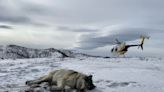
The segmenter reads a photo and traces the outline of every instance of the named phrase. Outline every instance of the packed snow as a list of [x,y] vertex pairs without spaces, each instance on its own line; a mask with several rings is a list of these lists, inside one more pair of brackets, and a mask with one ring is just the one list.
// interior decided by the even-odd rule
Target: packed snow
[[88,92],[164,92],[164,60],[161,58],[105,58],[87,57],[83,57],[79,58],[45,58],[23,59],[19,59],[11,60],[13,59],[0,60],[0,92],[8,91],[11,92],[18,92],[21,88],[26,86],[25,83],[26,80],[32,80],[47,74],[50,71],[63,68],[66,69],[71,69],[87,74],[92,74],[94,83],[97,87],[93,90]]

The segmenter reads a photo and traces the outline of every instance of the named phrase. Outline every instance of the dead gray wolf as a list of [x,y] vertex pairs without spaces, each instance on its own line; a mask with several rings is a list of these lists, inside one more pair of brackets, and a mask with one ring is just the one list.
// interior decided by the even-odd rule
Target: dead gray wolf
[[39,78],[39,79],[34,80],[26,81],[26,85],[30,85],[28,86],[35,84],[40,84],[44,82],[48,82],[48,83],[50,86],[51,87],[50,90],[56,90],[60,91],[59,90],[63,92],[65,91],[65,87],[69,87],[71,89],[76,89],[76,92],[86,92],[86,90],[91,90],[95,88],[96,87],[93,83],[92,79],[92,75],[86,76],[88,75],[83,74],[73,70],[59,69],[61,70],[56,70],[49,73],[49,74]]

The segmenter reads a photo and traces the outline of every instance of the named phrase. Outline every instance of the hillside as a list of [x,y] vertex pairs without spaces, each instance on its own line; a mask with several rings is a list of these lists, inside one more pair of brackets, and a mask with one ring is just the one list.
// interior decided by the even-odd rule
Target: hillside
[[71,52],[73,51],[65,50],[61,50],[52,48],[44,49],[38,49],[28,48],[16,45],[9,45],[5,46],[0,46],[0,58],[3,59],[18,59],[33,58],[43,58],[58,57],[73,57],[81,55],[86,56],[88,55],[82,54],[78,54]]

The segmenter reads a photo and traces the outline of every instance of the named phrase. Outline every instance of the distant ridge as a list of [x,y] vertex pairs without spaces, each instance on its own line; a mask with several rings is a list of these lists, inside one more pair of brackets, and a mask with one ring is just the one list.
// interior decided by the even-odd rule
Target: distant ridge
[[0,55],[1,59],[10,59],[8,58],[14,59],[21,58],[19,59],[26,58],[39,58],[54,57],[72,57],[72,52],[67,50],[60,50],[52,48],[44,49],[38,49],[28,48],[16,45],[9,45],[5,46],[1,46],[0,49]]
[[[76,57],[101,57],[99,56],[94,56],[80,53],[76,53],[72,51],[68,50],[61,50],[52,48],[44,49],[39,49],[29,48],[21,46],[15,45],[9,45],[5,46],[0,46],[0,58],[3,59],[18,59],[33,58],[43,58],[58,57],[62,58],[69,57],[73,58]],[[105,56],[104,58],[106,58]]]

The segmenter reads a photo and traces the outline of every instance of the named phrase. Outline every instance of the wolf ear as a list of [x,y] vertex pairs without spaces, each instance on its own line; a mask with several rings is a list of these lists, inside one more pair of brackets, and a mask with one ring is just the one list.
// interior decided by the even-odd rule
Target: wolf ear
[[88,75],[90,76],[86,76],[84,79],[87,81],[91,79],[92,79],[92,75]]
[[94,76],[90,75],[87,77],[91,78]]

